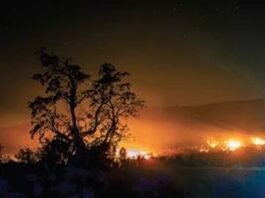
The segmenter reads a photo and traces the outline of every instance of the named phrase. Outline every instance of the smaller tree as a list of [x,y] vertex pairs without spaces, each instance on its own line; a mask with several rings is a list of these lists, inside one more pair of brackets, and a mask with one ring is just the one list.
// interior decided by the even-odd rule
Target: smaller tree
[[121,164],[122,165],[126,164],[127,158],[127,153],[128,155],[126,148],[122,147],[119,151],[119,160]]
[[122,147],[119,152],[119,156],[121,160],[125,160],[127,157],[127,152],[126,148]]
[[63,165],[67,163],[69,158],[73,155],[73,147],[69,142],[65,141],[65,139],[58,137],[56,137],[52,139],[51,140],[47,139],[42,143],[42,147],[40,148],[38,152],[39,154],[39,159],[41,163],[44,163],[48,165],[52,165],[59,164]]
[[0,145],[0,164],[3,160],[3,153],[4,147],[1,143]]
[[28,164],[34,164],[38,162],[38,158],[36,153],[32,150],[29,148],[23,148],[19,150],[17,154],[15,154],[15,158],[20,162]]

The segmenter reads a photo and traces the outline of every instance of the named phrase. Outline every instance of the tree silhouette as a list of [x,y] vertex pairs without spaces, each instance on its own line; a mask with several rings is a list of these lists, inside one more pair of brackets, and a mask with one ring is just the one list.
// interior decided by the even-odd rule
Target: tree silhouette
[[128,160],[127,161],[128,154],[126,148],[122,147],[119,151],[119,155],[120,165],[125,165]]
[[117,143],[126,135],[127,127],[124,123],[124,119],[137,115],[138,109],[144,105],[144,101],[137,98],[135,93],[130,90],[130,84],[123,79],[130,74],[124,72],[120,72],[116,70],[115,66],[108,64],[104,64],[100,66],[98,75],[96,80],[92,80],[90,75],[84,73],[78,65],[72,64],[71,59],[63,59],[49,53],[47,53],[45,49],[41,49],[38,53],[39,59],[44,71],[33,76],[33,79],[39,81],[46,90],[44,96],[37,96],[33,101],[29,102],[29,106],[32,111],[32,124],[34,128],[30,131],[32,138],[39,133],[39,140],[42,141],[44,137],[55,138],[62,140],[70,145],[75,156],[82,156],[87,149],[91,149],[95,147],[102,147],[106,148]]
[[50,166],[52,166],[56,164],[60,164],[63,165],[67,164],[68,160],[72,154],[72,148],[70,147],[68,142],[67,142],[63,139],[59,137],[56,137],[52,139],[51,140],[47,139],[42,143],[42,147],[38,150],[38,154],[40,163]]
[[[91,105],[95,110],[92,125],[94,126],[90,126],[88,131],[82,134],[83,138],[90,135],[96,135],[97,137],[92,139],[93,145],[106,144],[110,144],[118,142],[122,139],[127,129],[127,124],[123,122],[123,119],[132,116],[136,116],[138,112],[138,108],[144,106],[144,101],[138,99],[135,93],[131,92],[130,87],[130,83],[126,82],[122,82],[124,78],[130,74],[126,72],[118,72],[114,66],[110,64],[104,64],[100,66],[98,80],[93,81],[91,92]],[[98,132],[101,134],[94,134]]]
[[19,150],[17,154],[15,154],[15,158],[19,161],[23,163],[29,164],[33,164],[37,162],[38,160],[38,158],[35,152],[29,148],[23,148]]
[[3,160],[3,153],[4,147],[1,143],[0,145],[0,164]]

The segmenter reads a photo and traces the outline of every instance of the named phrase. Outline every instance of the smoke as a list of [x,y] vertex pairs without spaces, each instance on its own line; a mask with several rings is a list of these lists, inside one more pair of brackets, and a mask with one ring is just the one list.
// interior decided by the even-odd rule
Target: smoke
[[[243,141],[249,141],[251,136],[255,136],[264,137],[264,130],[262,128],[263,123],[262,119],[258,119],[259,112],[255,111],[254,115],[256,119],[250,118],[253,114],[246,113],[245,118],[242,114],[242,108],[240,112],[234,111],[233,113],[228,111],[222,114],[217,111],[214,113],[219,114],[215,116],[208,111],[210,116],[196,114],[190,110],[189,112],[185,108],[171,107],[166,107],[162,108],[151,108],[143,110],[140,117],[129,121],[129,126],[132,136],[129,140],[125,140],[128,147],[136,145],[142,145],[142,146],[158,153],[176,149],[183,146],[188,147],[206,144],[208,140],[214,140],[221,141],[226,139],[237,138],[241,139]],[[247,118],[249,118],[249,122],[245,125]],[[232,114],[230,120],[228,114]],[[261,114],[262,117],[265,114]]]
[[[134,148],[141,149],[155,153],[158,153],[175,150],[179,147],[191,147],[206,144],[208,140],[215,140],[220,141],[228,139],[239,139],[246,142],[250,140],[251,137],[256,136],[265,139],[264,134],[265,128],[263,120],[265,113],[265,101],[261,100],[255,100],[257,101],[235,102],[189,107],[168,107],[146,108],[141,111],[139,117],[128,120],[128,125],[130,130],[131,136],[124,140],[120,145],[129,148]],[[6,153],[14,153],[19,149],[26,146],[35,148],[38,144],[38,139],[31,140],[29,135],[30,125],[29,124],[18,125],[4,128],[0,128],[0,144],[4,144]]]
[[176,110],[173,106],[172,108],[160,108],[144,110],[139,118],[134,119],[129,122],[130,131],[134,139],[130,141],[131,145],[136,144],[143,145],[151,150],[158,152],[164,151],[169,149],[173,149],[179,146],[196,145],[205,143],[211,134],[214,134],[211,136],[217,136],[217,134],[222,134],[225,130],[199,121],[194,118],[187,116],[184,112]]

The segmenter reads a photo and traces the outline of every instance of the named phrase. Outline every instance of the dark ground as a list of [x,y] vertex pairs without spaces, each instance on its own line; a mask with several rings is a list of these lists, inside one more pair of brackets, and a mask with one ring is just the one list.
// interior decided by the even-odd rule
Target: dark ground
[[265,168],[245,167],[236,166],[232,167],[200,167],[196,166],[190,167],[181,167],[161,161],[150,160],[144,161],[137,165],[133,164],[129,164],[106,171],[95,170],[88,170],[83,168],[71,167],[56,167],[52,168],[11,163],[9,164],[1,165],[0,188],[0,193],[1,197],[74,197],[117,198],[121,197],[132,198],[139,198],[143,197],[152,198],[191,197],[201,198],[214,197],[218,198],[225,197],[243,197],[247,198],[252,197],[263,198],[265,194]]

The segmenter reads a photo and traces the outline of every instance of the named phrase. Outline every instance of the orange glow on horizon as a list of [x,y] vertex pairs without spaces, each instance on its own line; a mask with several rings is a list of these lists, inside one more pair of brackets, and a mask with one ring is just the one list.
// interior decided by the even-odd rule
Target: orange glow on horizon
[[[257,136],[252,136],[254,137],[244,138],[232,138],[221,141],[213,140],[207,140],[207,144],[210,149],[214,149],[218,148],[224,150],[228,150],[233,151],[246,146],[248,147],[251,146],[256,146],[260,147],[261,146],[265,146],[265,139],[262,138]],[[243,142],[244,140],[246,143],[246,144]]]
[[209,147],[214,148],[215,148],[220,144],[216,141],[208,140],[207,143],[209,146]]
[[242,148],[242,142],[238,140],[232,139],[231,139],[227,141],[226,142],[225,144],[228,150],[233,151],[239,149],[241,146]]
[[127,157],[132,159],[136,159],[138,157],[143,157],[145,159],[150,159],[151,155],[151,154],[146,151],[137,149],[127,149]]
[[265,145],[265,140],[259,137],[251,137],[251,142],[256,145]]

